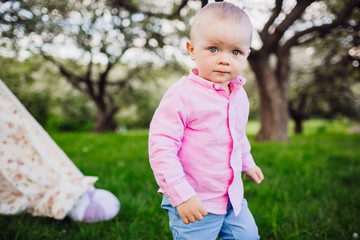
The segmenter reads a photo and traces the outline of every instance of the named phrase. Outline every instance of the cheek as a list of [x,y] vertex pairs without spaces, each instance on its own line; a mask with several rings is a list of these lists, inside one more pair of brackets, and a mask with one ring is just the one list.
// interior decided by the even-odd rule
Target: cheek
[[242,59],[238,61],[236,61],[235,66],[236,64],[236,69],[238,69],[240,73],[242,71],[246,65],[246,59]]
[[198,65],[203,67],[204,68],[208,68],[212,66],[212,63],[211,58],[203,56],[203,57],[199,59]]

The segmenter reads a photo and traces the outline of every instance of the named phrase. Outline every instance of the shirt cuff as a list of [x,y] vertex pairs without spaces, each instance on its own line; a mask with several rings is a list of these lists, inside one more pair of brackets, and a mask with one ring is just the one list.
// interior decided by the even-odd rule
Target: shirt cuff
[[192,186],[190,185],[186,179],[185,179],[181,181],[181,182],[171,186],[165,190],[163,190],[164,195],[166,196],[173,207],[175,207],[195,196],[196,196],[196,193]]
[[242,171],[245,172],[255,167],[256,165],[254,160],[251,154],[249,153],[247,153],[242,155]]

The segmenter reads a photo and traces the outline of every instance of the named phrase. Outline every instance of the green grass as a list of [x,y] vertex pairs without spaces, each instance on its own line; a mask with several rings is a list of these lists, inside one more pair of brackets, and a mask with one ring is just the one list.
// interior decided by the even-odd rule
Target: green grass
[[[354,232],[360,234],[360,190],[360,135],[346,133],[350,124],[317,120],[306,123],[304,136],[291,136],[288,143],[274,142],[255,142],[253,138],[259,125],[255,122],[249,122],[248,130],[252,145],[252,153],[257,163],[263,170],[266,179],[260,185],[244,180],[246,198],[259,228],[261,239],[353,239]],[[157,195],[157,186],[148,162],[147,149],[147,132],[138,130],[124,135],[109,133],[100,135],[88,133],[55,133],[51,134],[55,140],[85,175],[99,176],[100,180],[96,183],[96,187],[110,190],[121,200],[121,211],[112,221],[93,224],[87,224],[74,222],[68,218],[62,221],[53,220],[49,218],[33,217],[25,213],[15,216],[0,216],[0,239],[147,239],[172,239],[166,214],[160,207],[161,196]]]

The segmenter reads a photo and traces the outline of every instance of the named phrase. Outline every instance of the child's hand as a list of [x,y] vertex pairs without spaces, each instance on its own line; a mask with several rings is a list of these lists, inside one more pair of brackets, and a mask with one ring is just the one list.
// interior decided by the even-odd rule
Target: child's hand
[[191,198],[185,202],[181,204],[176,207],[180,217],[182,220],[184,224],[194,223],[196,220],[200,221],[204,218],[202,217],[207,215],[207,211],[203,205],[199,197],[197,196]]
[[264,178],[264,176],[261,170],[258,166],[255,166],[255,167],[245,172],[245,177],[259,184],[261,183]]

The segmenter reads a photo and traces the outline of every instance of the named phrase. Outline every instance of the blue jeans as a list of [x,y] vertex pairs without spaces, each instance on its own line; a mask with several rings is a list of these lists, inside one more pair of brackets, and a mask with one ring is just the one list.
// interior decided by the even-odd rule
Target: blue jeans
[[260,239],[257,226],[253,217],[247,205],[247,201],[243,199],[241,211],[238,216],[235,216],[231,203],[229,201],[227,208],[227,214],[223,215],[207,213],[209,214],[204,217],[202,221],[197,221],[194,223],[184,224],[179,216],[176,208],[172,207],[168,199],[164,196],[161,206],[169,215],[169,225],[174,239],[181,240],[185,239],[194,240],[209,240],[218,238],[223,239],[250,240],[255,240]]

